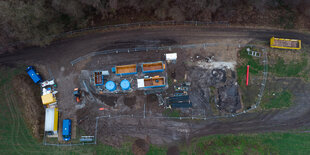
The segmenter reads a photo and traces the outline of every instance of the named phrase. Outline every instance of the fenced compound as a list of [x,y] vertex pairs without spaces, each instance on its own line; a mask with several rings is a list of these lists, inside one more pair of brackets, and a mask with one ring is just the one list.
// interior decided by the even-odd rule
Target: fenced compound
[[[160,119],[170,119],[181,120],[192,119],[206,120],[224,118],[229,118],[244,114],[255,109],[260,105],[261,101],[264,91],[267,79],[268,73],[268,61],[267,54],[266,50],[261,47],[263,52],[262,56],[264,65],[263,78],[257,100],[256,101],[251,108],[238,113],[224,115],[222,116],[214,116],[208,117],[205,115],[194,116],[194,115],[186,117],[176,117],[154,116],[148,116],[146,112],[144,106],[144,111],[142,115],[120,115],[114,116],[108,115],[100,116],[96,117],[96,124],[95,129],[94,141],[90,143],[83,142],[76,144],[68,143],[70,144],[61,144],[59,143],[55,144],[47,143],[45,139],[45,134],[44,136],[43,145],[64,146],[70,146],[92,144],[96,144],[97,142],[98,121],[102,118],[115,119],[124,117],[127,118],[145,119],[149,118]],[[204,43],[200,44],[194,44],[176,45],[170,46],[148,47],[131,48],[121,49],[115,49],[100,51],[96,51],[80,57],[70,62],[72,66],[79,62],[91,57],[99,55],[114,54],[120,53],[139,52],[145,52],[161,50],[167,50],[171,51],[173,49],[180,49],[201,48],[205,48],[213,46],[234,46],[239,48],[248,46],[252,47],[256,45],[238,44],[231,44],[209,43]],[[210,22],[188,21],[181,22],[169,21],[163,21],[159,22],[145,22],[126,24],[111,25],[105,26],[95,27],[77,30],[67,32],[54,37],[59,38],[87,31],[100,30],[108,29],[113,28],[124,28],[135,27],[154,26],[177,25],[207,26],[215,24],[219,24],[227,26],[230,24],[227,22]]]
[[[192,116],[182,117],[176,117],[156,116],[148,116],[145,110],[145,104],[144,107],[143,115],[114,115],[116,116],[108,115],[100,116],[96,117],[96,119],[95,140],[96,140],[98,124],[98,120],[102,118],[110,119],[125,118],[148,119],[146,118],[161,119],[166,119],[185,120],[189,120],[187,119],[196,120],[208,120],[212,119],[229,118],[235,117],[246,113],[256,109],[260,104],[264,92],[268,74],[268,61],[267,52],[265,48],[263,47],[253,45],[235,44],[233,45],[239,47],[245,47],[247,46],[261,48],[262,52],[264,70],[263,71],[263,78],[258,96],[256,102],[251,106],[252,107],[241,112],[219,116],[210,116],[208,117],[205,115],[196,116],[192,114]],[[172,46],[175,48],[181,48],[185,47],[190,48],[203,47],[207,47],[208,43],[204,44],[196,44],[186,45]],[[173,47],[171,46],[167,46],[163,48],[166,49],[170,49]],[[218,44],[211,44],[214,46],[220,45]],[[230,47],[233,44],[229,44]],[[161,49],[164,47],[160,47]]]
[[242,44],[229,44],[209,43],[204,43],[200,44],[196,44],[176,45],[172,46],[150,47],[145,47],[126,49],[116,49],[101,51],[93,52],[81,57],[71,61],[72,66],[73,65],[89,57],[95,56],[98,55],[112,54],[116,54],[120,52],[146,52],[158,50],[168,50],[180,48],[178,49],[200,48],[206,48],[212,46],[232,46],[241,48],[242,47],[248,47],[246,46],[261,48],[262,50],[262,55],[263,61],[262,61],[264,65],[263,78],[258,96],[257,100],[256,100],[255,104],[253,104],[251,108],[248,109],[238,113],[230,114],[219,116],[212,116],[208,117],[205,115],[193,116],[195,115],[184,117],[175,117],[155,116],[148,116],[144,108],[143,115],[120,115],[114,116],[110,115],[100,116],[96,117],[96,125],[95,129],[94,142],[90,143],[68,144],[54,144],[48,143],[44,141],[44,145],[65,146],[83,145],[90,144],[95,144],[97,143],[97,139],[98,123],[99,119],[104,118],[110,119],[125,118],[148,119],[146,118],[163,119],[167,119],[184,120],[188,119],[197,120],[206,120],[224,118],[229,118],[238,116],[242,114],[244,114],[255,109],[260,105],[261,101],[264,91],[267,79],[268,73],[268,63],[267,50],[262,47],[254,45]]

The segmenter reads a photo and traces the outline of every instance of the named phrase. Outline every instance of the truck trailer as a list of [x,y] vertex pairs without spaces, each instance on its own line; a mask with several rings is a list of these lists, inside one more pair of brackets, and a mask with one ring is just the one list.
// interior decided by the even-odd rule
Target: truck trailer
[[301,40],[294,39],[290,39],[278,38],[272,37],[270,40],[270,47],[272,48],[289,49],[293,49],[297,50],[301,49]]

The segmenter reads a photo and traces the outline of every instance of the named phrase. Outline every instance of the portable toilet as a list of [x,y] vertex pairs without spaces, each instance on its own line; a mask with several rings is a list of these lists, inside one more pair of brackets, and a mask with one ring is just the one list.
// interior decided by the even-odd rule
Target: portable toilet
[[130,82],[127,80],[125,79],[121,81],[120,85],[123,91],[124,90],[129,90],[130,88]]
[[105,85],[106,89],[110,91],[112,91],[116,90],[116,86],[115,82],[111,81],[108,81]]

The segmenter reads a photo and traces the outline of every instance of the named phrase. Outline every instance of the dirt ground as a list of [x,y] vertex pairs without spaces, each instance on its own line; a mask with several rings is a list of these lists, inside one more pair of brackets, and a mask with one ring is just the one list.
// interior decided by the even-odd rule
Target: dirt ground
[[138,139],[136,140],[135,140],[132,146],[132,150],[135,155],[144,155],[148,152],[149,148],[149,145],[147,141],[143,139]]
[[[108,95],[102,98],[94,96],[98,100],[79,105],[75,103],[72,93],[74,88],[78,86],[84,87],[79,78],[82,69],[93,70],[103,68],[109,68],[115,64],[127,64],[131,62],[139,62],[148,60],[148,62],[162,60],[162,54],[169,51],[160,51],[155,54],[136,53],[108,55],[94,57],[83,61],[75,66],[71,66],[70,61],[78,57],[99,49],[108,49],[111,47],[120,47],[124,48],[129,46],[140,47],[138,46],[154,45],[152,41],[157,41],[155,45],[167,44],[181,44],[211,42],[236,43],[246,43],[254,39],[261,40],[268,40],[269,36],[276,35],[280,37],[299,38],[303,38],[303,43],[310,43],[309,35],[292,32],[279,31],[224,28],[196,29],[198,28],[174,28],[137,30],[112,32],[101,34],[92,34],[66,40],[56,43],[44,48],[30,48],[23,50],[11,55],[0,57],[0,63],[36,65],[46,66],[51,72],[43,73],[46,78],[54,77],[58,85],[57,89],[59,92],[57,96],[61,117],[66,118],[74,118],[77,114],[77,121],[78,127],[84,129],[88,135],[94,135],[95,129],[95,117],[100,116],[118,113],[118,110],[123,110],[122,114],[127,114],[128,117],[106,119],[101,117],[98,121],[98,138],[101,142],[113,145],[120,145],[128,136],[144,139],[148,136],[151,144],[159,144],[174,143],[177,141],[185,141],[198,136],[221,133],[260,132],[284,130],[302,127],[306,127],[310,125],[309,120],[310,107],[308,103],[310,86],[309,84],[301,81],[295,83],[297,89],[293,92],[295,96],[294,101],[297,103],[291,108],[283,110],[276,110],[272,111],[248,113],[232,119],[218,120],[214,119],[204,121],[168,120],[152,118],[150,116],[158,115],[161,111],[158,107],[157,97],[153,95],[149,95],[145,96],[142,92],[132,95],[123,95],[119,98],[115,98]],[[193,81],[197,81],[200,77],[190,76],[192,74],[196,75],[199,70],[194,69],[187,73],[184,66],[197,66],[211,67],[201,62],[197,56],[204,57],[211,57],[214,53],[215,62],[234,62],[237,56],[233,47],[228,46],[221,49],[209,47],[205,49],[195,49],[190,52],[185,50],[178,50],[180,58],[185,57],[191,60],[191,57],[198,60],[190,61],[182,65],[171,67],[178,71],[175,76],[176,81],[180,81],[185,78],[186,73],[189,79],[193,77]],[[228,96],[218,93],[216,94],[219,100],[226,101],[222,106],[235,99],[230,97],[236,95],[236,89],[231,80],[234,75],[233,69],[226,69],[225,74],[222,70],[206,71],[206,74],[211,74],[210,79],[222,81],[226,75],[226,82],[222,82],[223,86],[218,86],[217,89],[223,89],[227,92]],[[92,96],[83,90],[85,96],[84,101],[92,100]],[[143,119],[143,107],[146,102],[146,112],[147,118]],[[149,40],[141,44],[137,41],[133,43],[128,42],[131,40]],[[105,107],[109,110],[103,111],[98,111],[100,107]],[[131,113],[142,118],[130,117]],[[206,94],[211,90],[201,90]],[[229,112],[232,108],[222,109]],[[169,42],[160,41],[168,38]],[[233,63],[225,64],[227,68]],[[130,43],[121,45],[124,42]],[[290,82],[285,79],[284,82]],[[137,102],[133,105],[134,100]],[[216,63],[212,66],[220,64]]]
[[[182,49],[167,51],[150,51],[146,54],[142,52],[134,54],[128,53],[122,53],[114,55],[101,55],[88,59],[86,64],[79,64],[79,67],[82,71],[79,81],[84,81],[87,85],[81,85],[84,95],[84,101],[76,113],[78,120],[79,127],[85,130],[90,134],[94,133],[95,124],[91,120],[98,116],[121,116],[117,119],[112,121],[108,119],[100,119],[99,128],[100,130],[98,134],[101,141],[114,145],[119,145],[124,139],[124,137],[131,136],[145,138],[141,133],[130,133],[130,131],[141,130],[142,133],[148,133],[148,129],[154,130],[153,134],[149,135],[151,143],[160,144],[167,142],[172,142],[171,139],[179,139],[180,135],[174,131],[184,122],[179,124],[171,119],[164,120],[160,123],[149,124],[144,120],[135,121],[132,117],[139,117],[145,115],[148,117],[163,116],[164,106],[159,106],[158,98],[155,94],[144,95],[142,91],[135,91],[114,94],[108,93],[99,94],[91,82],[89,82],[89,73],[85,71],[100,70],[109,70],[116,65],[121,65],[144,62],[164,61],[164,54],[168,52],[174,52],[178,53],[178,58],[176,63],[169,63],[166,70],[169,79],[176,82],[169,83],[169,88],[162,93],[163,98],[173,96],[175,86],[179,85],[183,82],[187,81],[191,83],[189,92],[190,99],[193,104],[193,108],[181,110],[181,116],[213,116],[214,112],[211,108],[211,104],[217,104],[217,110],[223,113],[234,113],[241,108],[236,80],[235,69],[238,47],[216,47],[188,49]],[[165,124],[169,126],[166,132],[171,132],[176,135],[172,137],[158,138],[158,135],[162,135],[166,131],[163,131]],[[229,39],[223,41],[229,44],[235,44],[240,41]],[[210,86],[218,93],[212,94],[213,98],[210,97]],[[181,131],[181,136],[184,132],[190,132],[186,129]],[[106,109],[103,111],[97,110],[102,107]],[[123,118],[121,117],[128,114],[129,118]],[[71,104],[63,105],[71,108]],[[210,100],[215,100],[215,103],[211,103]],[[146,111],[144,114],[144,105]],[[86,119],[90,121],[82,121]]]

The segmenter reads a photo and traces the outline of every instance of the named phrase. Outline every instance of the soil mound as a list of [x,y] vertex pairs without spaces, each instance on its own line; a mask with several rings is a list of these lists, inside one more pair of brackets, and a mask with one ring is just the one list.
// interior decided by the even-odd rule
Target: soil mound
[[144,155],[148,152],[149,148],[149,144],[143,139],[139,139],[135,140],[135,141],[132,146],[132,150],[135,155]]
[[180,154],[179,149],[177,146],[173,146],[169,147],[167,151],[167,155],[179,155]]
[[15,76],[12,83],[13,85],[14,90],[16,94],[19,98],[18,106],[22,112],[24,118],[27,124],[31,129],[33,135],[37,138],[41,137],[43,136],[44,126],[44,108],[41,103],[40,96],[40,88],[38,85],[34,84],[32,80],[28,76],[24,74],[20,74],[20,75]]

